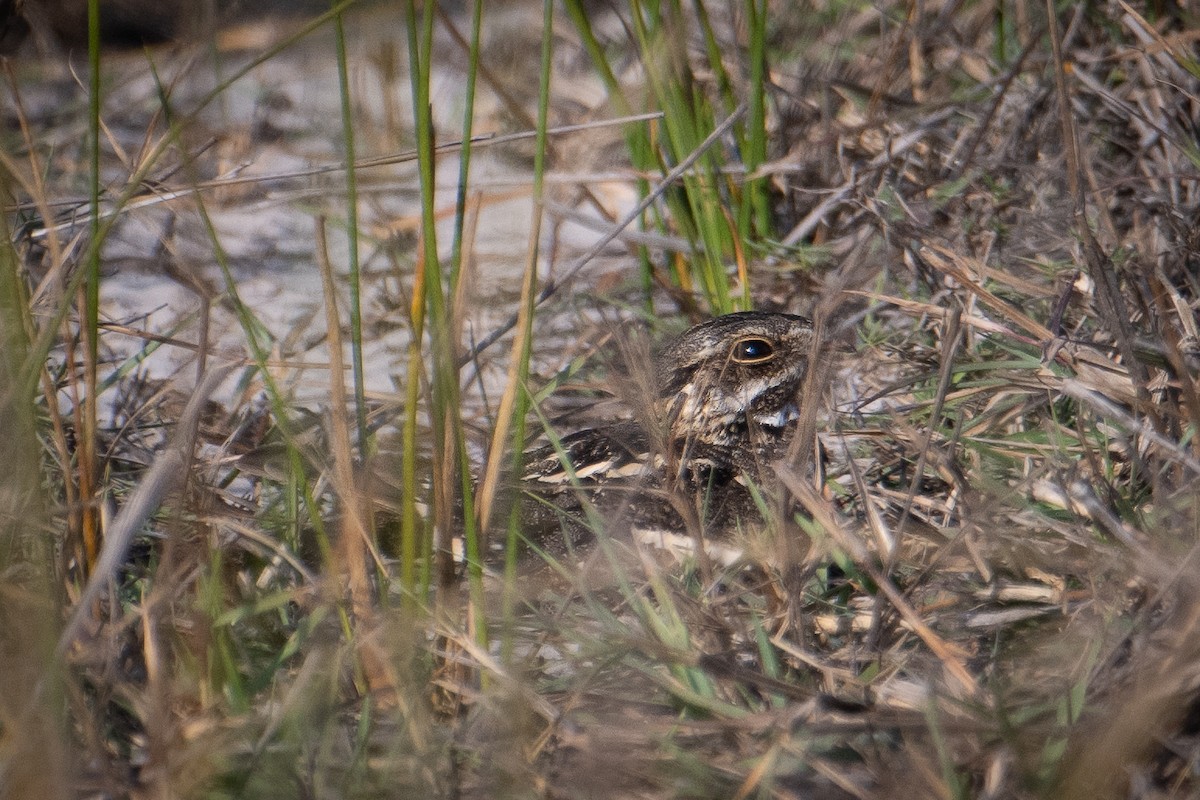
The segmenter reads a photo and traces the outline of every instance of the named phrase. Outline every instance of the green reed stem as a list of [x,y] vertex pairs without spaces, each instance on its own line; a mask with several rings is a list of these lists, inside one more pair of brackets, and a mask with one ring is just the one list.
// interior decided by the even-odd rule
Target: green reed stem
[[[532,399],[528,386],[529,362],[532,350],[532,329],[536,300],[536,290],[541,222],[543,211],[548,122],[553,50],[553,0],[543,0],[543,28],[539,85],[539,97],[533,177],[533,210],[530,230],[528,259],[522,290],[522,303],[517,340],[520,348],[515,378],[517,382],[512,421],[512,474],[519,477],[523,472],[526,422]],[[506,621],[510,620],[513,610],[517,555],[521,539],[520,503],[516,503],[510,512],[506,545],[506,575],[503,608]],[[504,647],[506,656],[511,653],[511,640],[506,637]]]
[[[88,129],[90,240],[97,242],[100,236],[100,164],[101,68],[99,0],[87,0],[88,22],[89,98]],[[95,363],[98,353],[98,306],[100,270],[100,250],[97,245],[89,249],[86,262],[87,278],[85,285],[86,304],[82,326],[86,336],[89,375],[88,380],[88,396],[94,412]]]
[[[684,42],[687,19],[678,0],[659,3],[631,0],[631,14],[633,34],[646,70],[647,82],[654,100],[664,113],[662,129],[665,135],[656,139],[660,168],[664,173],[695,150],[715,124],[711,103],[692,74]],[[713,313],[723,313],[733,310],[724,260],[736,251],[730,213],[719,190],[724,178],[721,173],[722,160],[716,151],[708,151],[697,162],[696,169],[682,177],[682,191],[669,193],[667,197],[671,225],[693,245],[690,273],[682,272],[677,276],[683,288],[691,290],[694,281]]]
[[429,280],[430,262],[436,263],[436,231],[431,223],[433,214],[432,135],[429,105],[429,79],[430,55],[419,36],[418,17],[414,0],[406,3],[406,26],[408,37],[411,89],[414,108],[414,124],[417,142],[422,214],[422,248],[417,254],[410,312],[412,332],[408,348],[405,411],[402,440],[401,481],[403,493],[401,501],[401,584],[405,591],[406,603],[414,603],[417,596],[417,564],[420,540],[418,527],[416,466],[417,462],[417,418],[420,395],[420,379],[423,363],[421,356],[428,296],[424,284]]
[[99,214],[101,187],[100,169],[101,127],[101,63],[99,29],[99,0],[88,0],[89,113],[88,118],[89,237],[91,244],[84,262],[83,307],[80,311],[80,334],[83,344],[84,394],[82,412],[75,410],[78,439],[77,470],[80,506],[79,528],[85,558],[84,573],[89,572],[99,551],[99,519],[95,502],[98,489],[97,426],[98,410],[97,383],[100,266],[100,238]]
[[[465,462],[455,465],[466,455],[465,438],[462,428],[458,380],[458,368],[437,245],[435,191],[436,157],[429,84],[433,43],[434,10],[429,3],[423,7],[419,41],[417,36],[415,4],[410,2],[408,6],[409,40],[422,212],[422,245],[418,267],[420,291],[414,285],[413,310],[422,318],[427,314],[432,360],[431,407],[430,416],[433,432],[434,509],[439,523],[437,528],[446,534],[446,540],[438,543],[439,585],[452,579],[453,565],[450,560],[449,534],[454,524],[454,506],[455,485],[448,478],[456,473],[466,498],[470,494],[462,470],[467,469]],[[431,559],[425,558],[420,590],[423,595],[428,590]],[[405,443],[413,448],[405,457],[415,459],[416,439]],[[416,537],[415,513],[408,536]],[[421,552],[429,553],[431,542],[425,541]],[[415,537],[409,545],[414,556],[417,551]],[[414,335],[419,341],[421,332],[414,324]],[[461,242],[459,238],[457,247],[461,259]],[[410,385],[416,376],[409,374]],[[405,531],[402,518],[402,542]]]
[[[472,145],[475,95],[479,68],[483,9],[483,0],[475,0],[473,6],[462,134],[463,144],[460,155],[451,261],[451,295],[456,297],[463,266],[463,249]],[[474,606],[481,610],[483,603],[482,556],[474,502],[475,482],[466,448],[466,441],[460,414],[453,425],[461,494],[463,499],[462,516],[464,528],[465,551],[470,595]],[[474,634],[475,642],[487,646],[487,630],[483,614],[478,614]],[[456,403],[452,408],[460,408],[462,404]],[[456,379],[453,385],[457,391],[458,384]]]
[[[581,37],[582,42],[609,95],[618,114],[629,115],[633,113],[628,97],[607,60],[605,52],[592,29],[589,15],[581,0],[564,0],[564,6]],[[638,197],[643,200],[651,191],[650,184],[643,174],[657,167],[652,146],[649,123],[625,125],[625,138],[631,161],[638,175],[635,186]],[[639,260],[639,271],[644,299],[644,306],[648,314],[653,314],[654,267],[646,247],[640,245],[637,249]],[[639,223],[640,229],[644,231],[647,227],[644,215]],[[660,218],[659,227],[664,227]]]
[[742,202],[739,207],[739,234],[743,242],[752,241],[755,237],[772,236],[773,230],[766,179],[752,176],[767,160],[766,115],[766,91],[767,69],[766,40],[767,0],[750,0],[747,4],[749,35],[749,50],[748,54],[750,78],[746,132],[742,149],[742,156],[745,173]]
[[347,226],[349,266],[350,324],[355,413],[361,461],[365,459],[369,448],[362,341],[361,286],[358,229],[358,191],[352,101],[349,84],[343,14],[335,3],[333,20],[335,35],[342,123],[342,134],[345,151],[345,175],[347,202]]

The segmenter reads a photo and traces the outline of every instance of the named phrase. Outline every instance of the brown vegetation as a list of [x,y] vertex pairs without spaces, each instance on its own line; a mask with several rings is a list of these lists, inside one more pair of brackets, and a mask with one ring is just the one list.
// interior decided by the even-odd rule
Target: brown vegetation
[[[744,172],[755,112],[750,4],[686,4],[639,47],[629,6],[588,6],[588,25],[556,16],[552,125],[660,110],[664,75],[709,104],[730,127],[675,181],[671,110],[624,141],[616,127],[554,134],[547,145],[544,230],[529,235],[531,139],[480,143],[454,235],[454,191],[435,194],[422,220],[411,149],[401,10],[379,3],[349,16],[359,195],[355,256],[343,256],[348,229],[332,16],[316,19],[278,51],[176,49],[106,56],[99,192],[89,197],[86,96],[59,55],[8,63],[3,162],[13,248],[0,265],[0,538],[0,796],[857,797],[1185,797],[1197,795],[1200,479],[1200,18],[1176,4],[999,5],[810,5],[769,3],[764,83],[767,157]],[[613,330],[642,320],[658,335],[742,299],[816,318],[827,356],[805,386],[798,451],[775,467],[781,487],[764,499],[768,523],[743,532],[744,559],[733,567],[654,557],[597,527],[599,572],[554,562],[470,582],[448,556],[451,538],[488,510],[516,442],[591,420],[576,406],[614,393],[603,366]],[[535,127],[540,11],[506,4],[486,29],[475,132]],[[439,16],[434,80],[450,75],[433,111],[440,141],[454,140],[470,24],[458,12]],[[639,198],[662,184],[640,231],[623,230],[598,259],[581,257]],[[423,254],[439,218],[463,268],[443,277]],[[504,323],[530,300],[532,357],[507,361],[524,339]],[[536,307],[518,266],[531,239],[540,243]],[[356,365],[342,351],[363,353],[369,378],[359,397],[346,388]],[[749,234],[718,254],[714,220]],[[765,186],[766,219],[737,204]],[[443,153],[437,185],[452,186],[458,165]],[[601,54],[623,93],[596,77]],[[424,280],[449,287],[439,311]],[[231,361],[239,367],[224,386],[211,377]],[[89,203],[108,216],[88,227]],[[460,458],[482,482],[461,480]]]

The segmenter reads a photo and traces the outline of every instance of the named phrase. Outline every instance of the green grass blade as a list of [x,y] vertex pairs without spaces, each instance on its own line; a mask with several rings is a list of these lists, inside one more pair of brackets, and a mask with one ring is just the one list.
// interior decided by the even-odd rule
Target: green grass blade
[[358,194],[356,155],[352,99],[350,92],[347,62],[346,41],[342,11],[335,2],[333,21],[337,54],[338,78],[344,152],[347,209],[346,216],[349,268],[351,348],[355,411],[360,459],[365,459],[369,446],[363,360],[360,259],[359,255]]

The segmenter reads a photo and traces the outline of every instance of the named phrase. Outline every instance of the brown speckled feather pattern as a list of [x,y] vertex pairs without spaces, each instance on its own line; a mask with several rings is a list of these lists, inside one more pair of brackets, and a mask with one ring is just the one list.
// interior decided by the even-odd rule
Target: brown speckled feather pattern
[[706,537],[723,538],[739,525],[753,522],[758,513],[749,486],[770,482],[768,465],[783,453],[798,416],[797,397],[806,372],[812,333],[811,323],[803,317],[783,313],[741,312],[715,318],[690,329],[668,343],[654,363],[658,392],[650,415],[575,432],[527,454],[520,511],[527,534],[538,545],[556,554],[590,541],[597,524],[613,535],[631,528],[686,533],[699,529]]

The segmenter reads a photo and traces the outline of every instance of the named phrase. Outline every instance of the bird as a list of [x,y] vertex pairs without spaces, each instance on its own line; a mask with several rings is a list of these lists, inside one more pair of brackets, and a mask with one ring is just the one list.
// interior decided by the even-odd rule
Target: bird
[[652,363],[653,397],[635,409],[632,418],[589,427],[527,452],[521,485],[521,517],[535,542],[556,555],[586,544],[595,536],[597,526],[679,538],[699,529],[705,537],[722,538],[757,510],[750,486],[760,486],[770,477],[763,468],[784,453],[800,415],[798,396],[807,372],[814,332],[809,318],[778,312],[744,311],[722,315],[696,325],[670,341]]

